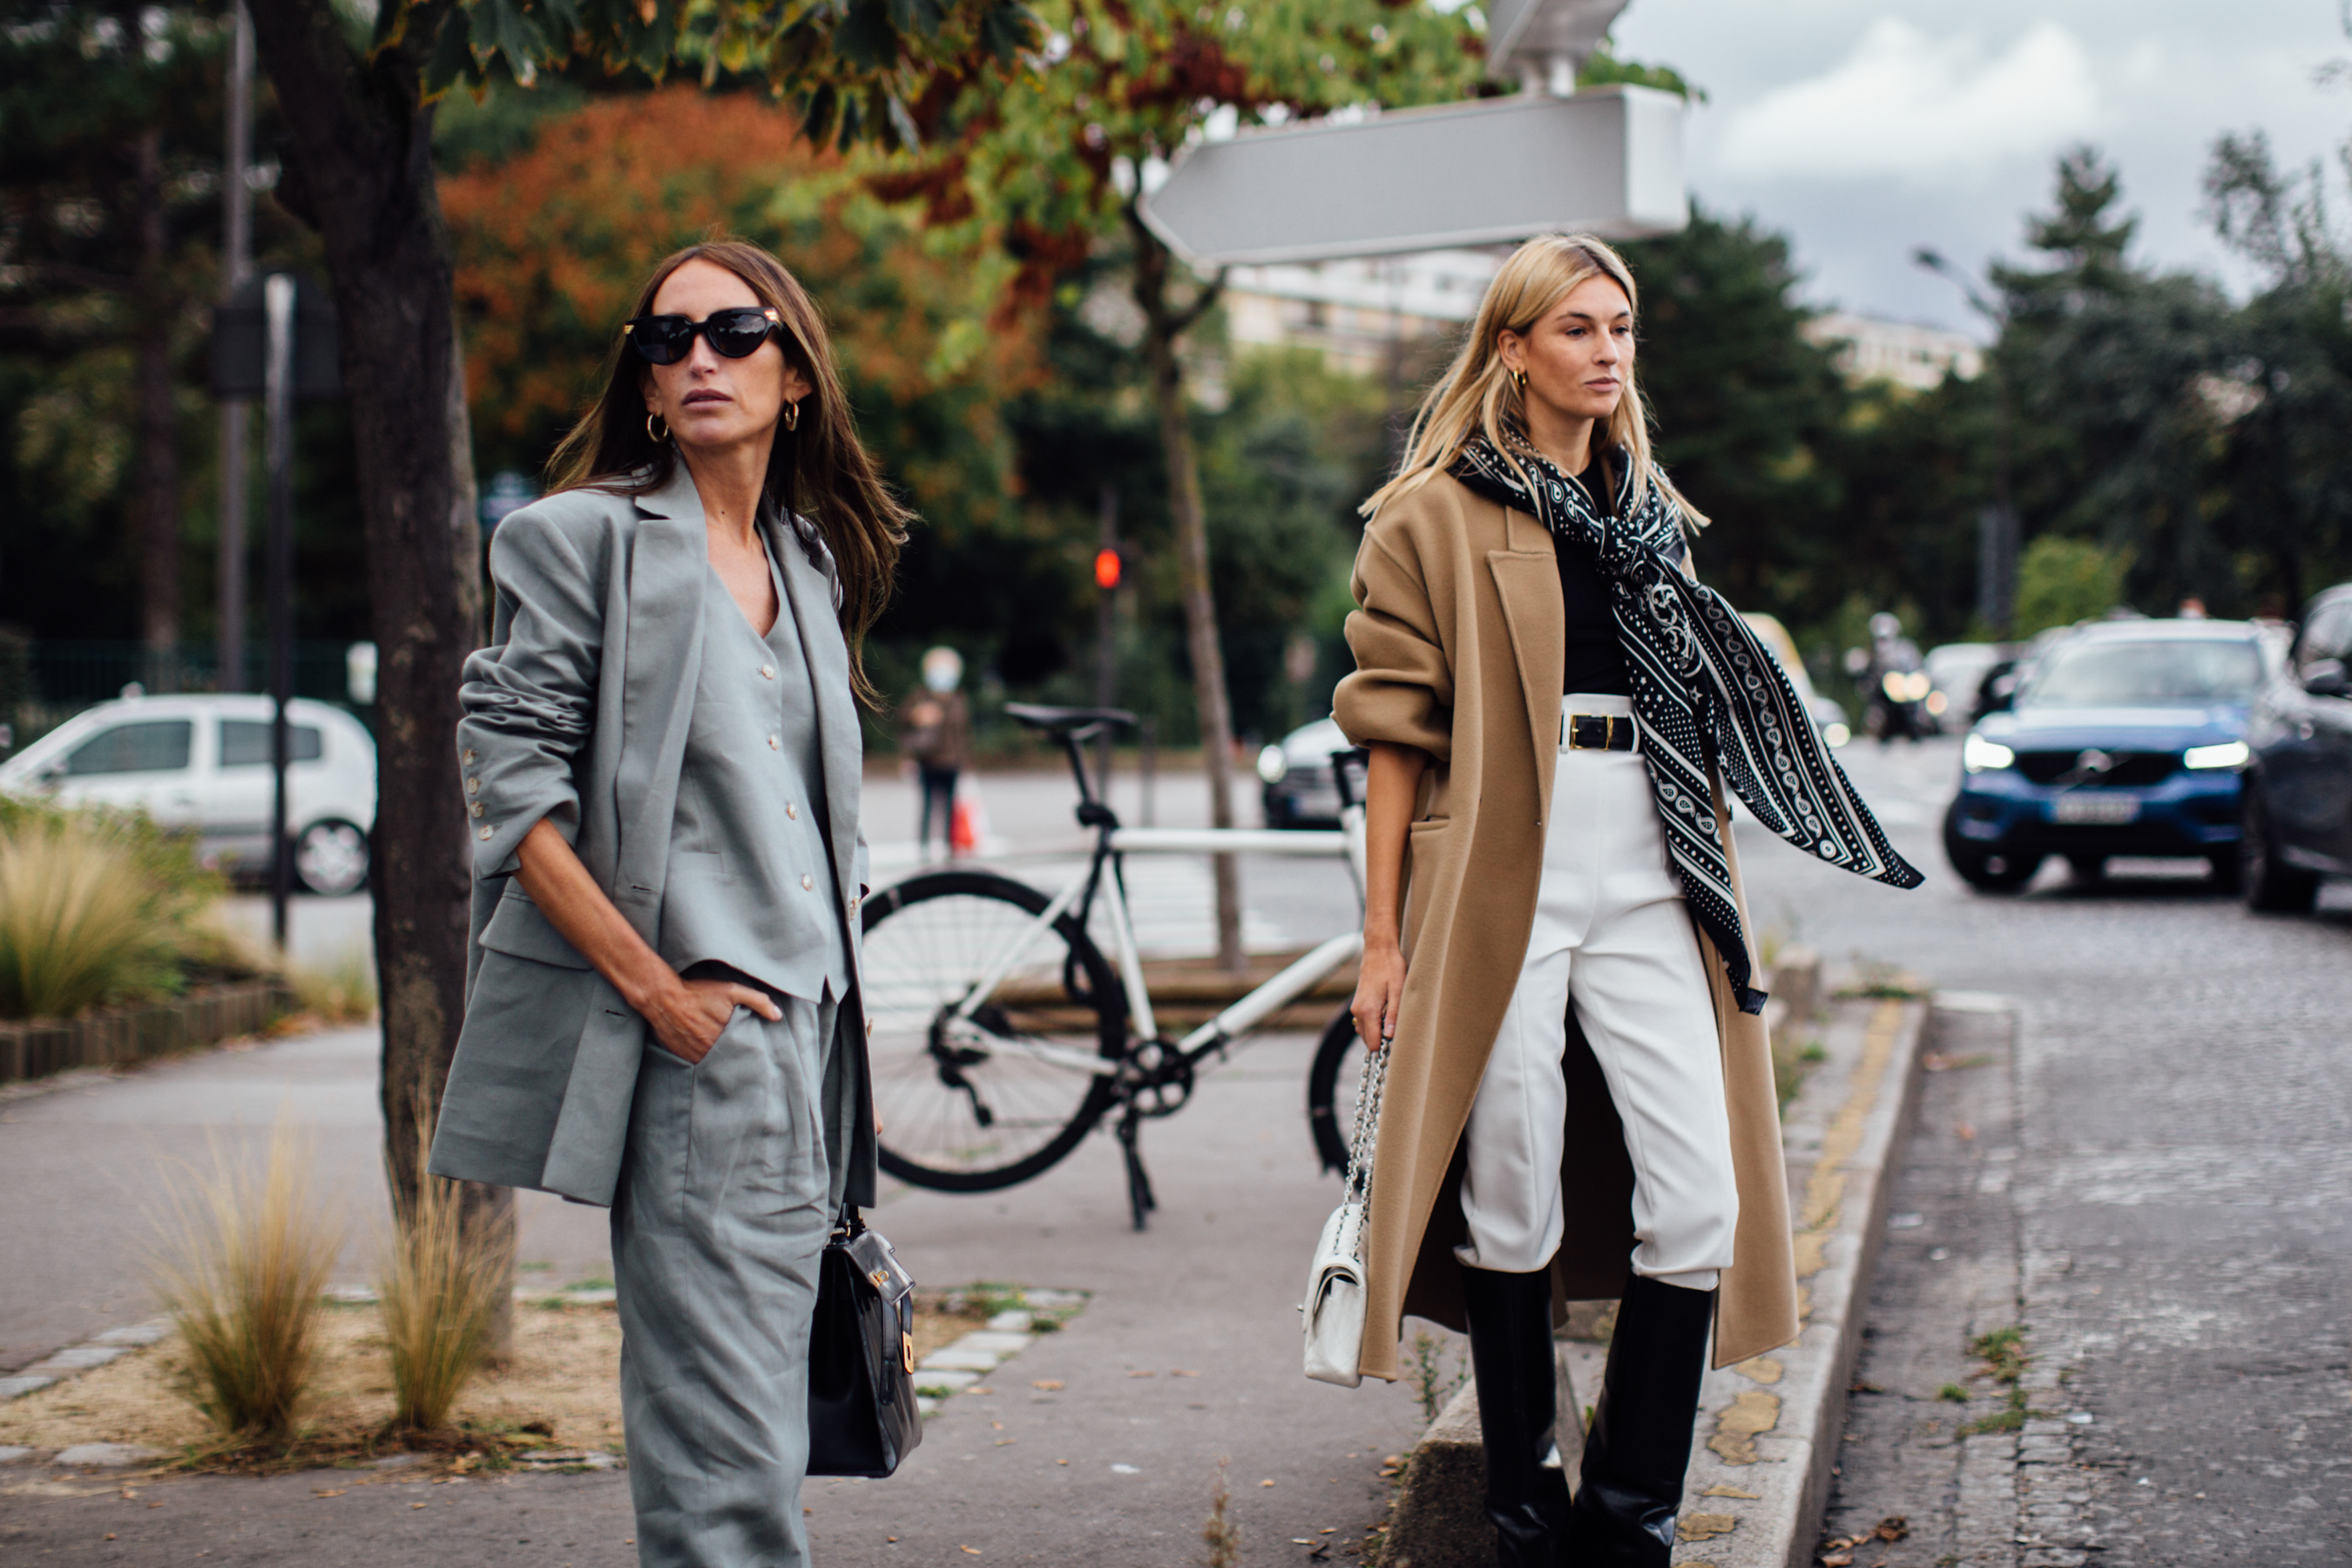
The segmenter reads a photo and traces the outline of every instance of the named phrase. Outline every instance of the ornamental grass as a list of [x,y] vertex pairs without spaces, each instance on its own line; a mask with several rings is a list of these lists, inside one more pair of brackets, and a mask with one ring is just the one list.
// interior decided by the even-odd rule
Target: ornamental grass
[[138,816],[102,809],[66,809],[0,796],[0,1018],[67,1017],[97,1005],[177,992],[190,966],[205,957],[196,919],[220,890],[220,880],[196,863],[192,841]]
[[235,1445],[283,1442],[290,1434],[317,1368],[322,1295],[341,1249],[344,1227],[317,1189],[312,1146],[281,1116],[261,1160],[230,1154],[215,1141],[208,1171],[188,1166],[166,1179],[161,1238],[153,1260],[157,1290],[185,1346],[187,1397],[205,1415],[221,1438]]
[[[405,1215],[398,1214],[380,1265],[376,1285],[384,1334],[390,1348],[395,1409],[391,1429],[421,1435],[443,1428],[458,1396],[500,1341],[510,1300],[512,1226],[467,1224],[462,1183],[421,1173],[419,1189]],[[416,1167],[423,1173],[429,1155],[433,1121],[430,1102],[420,1100],[415,1120],[418,1131]]]

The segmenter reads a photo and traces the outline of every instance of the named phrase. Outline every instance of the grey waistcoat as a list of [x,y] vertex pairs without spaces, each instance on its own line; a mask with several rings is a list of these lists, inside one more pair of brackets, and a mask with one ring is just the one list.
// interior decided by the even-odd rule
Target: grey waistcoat
[[[661,489],[635,499],[592,489],[562,492],[507,517],[493,538],[489,564],[497,593],[492,644],[467,659],[457,739],[474,867],[467,1005],[442,1105],[430,1169],[441,1174],[610,1204],[617,1179],[642,1052],[656,1048],[643,1021],[532,905],[513,876],[520,841],[541,819],[561,830],[620,911],[657,952],[683,767],[710,622],[706,523],[698,497],[682,462]],[[798,629],[813,690],[817,764],[806,785],[822,793],[825,858],[841,872],[832,907],[845,939],[847,977],[835,1062],[858,1108],[847,1146],[829,1151],[851,1202],[873,1202],[876,1166],[856,931],[866,863],[857,819],[863,742],[836,613],[837,578],[813,523],[772,518],[761,525],[783,590],[783,617]]]
[[833,867],[824,842],[820,742],[803,636],[774,562],[769,562],[781,603],[777,618],[764,639],[754,633],[715,569],[706,571],[704,648],[681,771],[656,951],[676,968],[715,960],[793,995],[818,1002],[847,992],[847,954]]

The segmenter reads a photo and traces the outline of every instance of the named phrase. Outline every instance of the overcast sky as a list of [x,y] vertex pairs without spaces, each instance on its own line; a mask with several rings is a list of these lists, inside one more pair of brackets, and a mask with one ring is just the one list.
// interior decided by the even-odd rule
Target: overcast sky
[[[2249,276],[2223,254],[2199,215],[2208,149],[2221,132],[2263,130],[2285,163],[2328,156],[2352,130],[2352,89],[2315,85],[2315,68],[2352,53],[2333,0],[1976,0],[1966,5],[1910,0],[1633,0],[1614,28],[1622,56],[1675,65],[1710,95],[1688,124],[1685,161],[1695,197],[1717,213],[1747,212],[1791,237],[1811,300],[1871,313],[1979,331],[1952,287],[1910,265],[1912,248],[1931,244],[1977,271],[1994,255],[2021,256],[2022,215],[2048,205],[2055,153],[2079,140],[2099,145],[2121,169],[2126,204],[2140,215],[2140,258],[2209,272],[2242,290]],[[2341,168],[2332,168],[2335,195],[2345,197]],[[2337,212],[2352,225],[2352,200],[2338,200]]]

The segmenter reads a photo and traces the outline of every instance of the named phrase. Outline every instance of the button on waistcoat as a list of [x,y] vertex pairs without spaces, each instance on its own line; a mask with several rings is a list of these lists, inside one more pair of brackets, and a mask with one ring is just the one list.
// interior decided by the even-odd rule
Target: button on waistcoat
[[715,570],[708,570],[702,661],[682,766],[661,912],[659,954],[679,970],[708,960],[722,963],[791,994],[814,1000],[845,994],[848,984],[847,951],[837,880],[831,858],[813,683],[791,603],[771,561],[779,616],[764,639],[754,633]]

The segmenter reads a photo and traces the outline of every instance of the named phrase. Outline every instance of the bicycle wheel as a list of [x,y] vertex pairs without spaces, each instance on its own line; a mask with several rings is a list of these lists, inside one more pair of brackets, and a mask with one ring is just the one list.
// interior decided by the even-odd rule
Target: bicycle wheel
[[1308,1115],[1311,1132],[1321,1165],[1328,1173],[1343,1173],[1348,1162],[1365,1057],[1350,1010],[1343,1006],[1327,1028],[1308,1074]]
[[[865,903],[863,965],[876,1107],[885,1125],[878,1156],[885,1171],[916,1184],[947,1191],[983,1191],[1016,1184],[1050,1167],[1074,1147],[1115,1100],[1111,1077],[989,1046],[989,1036],[1117,1061],[1127,1049],[1124,997],[1113,970],[1076,921],[1066,912],[1044,931],[1034,928],[1050,900],[1024,883],[981,871],[945,871],[920,876],[872,895]],[[980,979],[1026,937],[1034,939],[1025,956],[971,1016],[979,1029],[956,1030],[949,1016]]]

